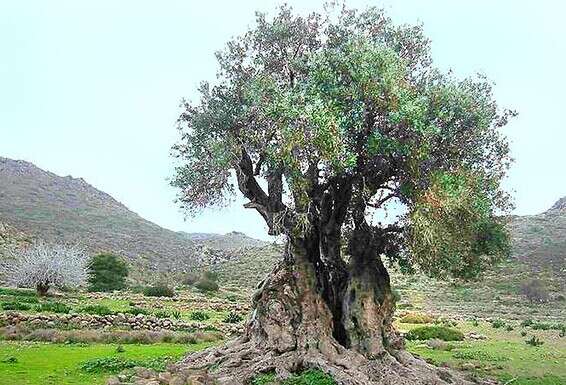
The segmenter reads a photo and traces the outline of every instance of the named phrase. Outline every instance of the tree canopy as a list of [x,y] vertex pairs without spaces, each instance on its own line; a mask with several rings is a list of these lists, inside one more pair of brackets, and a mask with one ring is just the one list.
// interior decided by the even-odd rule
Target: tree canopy
[[[257,210],[266,221],[270,234],[302,235],[317,221],[340,227],[343,237],[362,223],[378,244],[369,245],[407,271],[418,269],[434,276],[450,275],[468,278],[476,276],[484,266],[502,258],[509,250],[507,233],[496,215],[509,208],[509,198],[500,185],[510,164],[508,144],[500,129],[515,112],[500,109],[493,97],[492,84],[483,76],[459,79],[434,67],[428,41],[421,26],[396,26],[380,9],[370,8],[362,12],[345,8],[301,17],[284,5],[273,18],[257,13],[256,25],[244,34],[231,40],[217,55],[219,72],[215,83],[202,83],[198,103],[184,101],[178,122],[181,138],[172,151],[180,160],[172,184],[179,188],[179,201],[189,214],[195,214],[207,207],[228,205],[238,189],[249,201],[245,206]],[[383,210],[392,205],[404,208],[396,219],[382,220]]]

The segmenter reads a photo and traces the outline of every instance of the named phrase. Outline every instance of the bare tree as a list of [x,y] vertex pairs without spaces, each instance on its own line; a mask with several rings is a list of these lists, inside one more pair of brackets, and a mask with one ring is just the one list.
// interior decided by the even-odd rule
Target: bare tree
[[83,248],[75,245],[54,244],[39,242],[28,247],[17,249],[12,252],[13,256],[12,261],[4,266],[5,274],[9,283],[21,287],[35,288],[40,296],[46,295],[50,287],[77,287],[85,283],[88,277],[88,269],[89,259]]

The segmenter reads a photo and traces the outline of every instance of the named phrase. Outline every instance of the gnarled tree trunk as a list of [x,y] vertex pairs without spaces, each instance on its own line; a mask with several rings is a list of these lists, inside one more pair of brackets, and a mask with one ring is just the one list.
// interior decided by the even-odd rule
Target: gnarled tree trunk
[[[368,259],[362,238],[354,238],[350,266],[342,266],[346,270],[329,272],[321,257],[319,238],[315,237],[289,239],[285,257],[262,283],[253,300],[253,310],[243,336],[221,348],[213,348],[187,356],[176,368],[187,376],[197,373],[200,381],[205,384],[246,385],[259,373],[274,372],[282,379],[293,373],[308,368],[318,368],[330,374],[340,385],[405,384],[467,384],[459,375],[446,370],[434,367],[404,351],[401,337],[394,330],[392,324],[394,302],[386,270],[378,258]],[[345,272],[344,282],[334,282],[330,277],[340,276]]]

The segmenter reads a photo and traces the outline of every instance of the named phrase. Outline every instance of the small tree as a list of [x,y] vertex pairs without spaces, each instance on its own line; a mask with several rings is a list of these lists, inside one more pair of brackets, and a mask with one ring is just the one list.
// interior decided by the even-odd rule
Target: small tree
[[5,266],[8,282],[20,287],[24,287],[35,288],[40,296],[46,295],[50,287],[54,286],[59,288],[68,287],[78,287],[86,282],[88,274],[88,257],[82,248],[73,245],[53,244],[39,242],[28,247],[12,251],[13,261]]
[[126,263],[116,255],[103,253],[95,256],[90,263],[89,270],[90,274],[88,279],[89,285],[89,291],[102,292],[106,292],[123,289],[125,286],[125,281],[128,274],[128,269]]

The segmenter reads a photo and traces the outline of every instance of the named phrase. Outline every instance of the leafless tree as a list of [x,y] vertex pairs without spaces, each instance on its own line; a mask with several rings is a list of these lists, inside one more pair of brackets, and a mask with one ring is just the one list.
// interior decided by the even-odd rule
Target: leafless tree
[[12,261],[4,266],[5,274],[9,283],[21,287],[35,288],[40,296],[46,295],[50,287],[77,287],[85,283],[88,277],[88,270],[89,258],[83,248],[75,245],[54,244],[39,242],[27,247],[18,249],[12,252],[13,256]]

